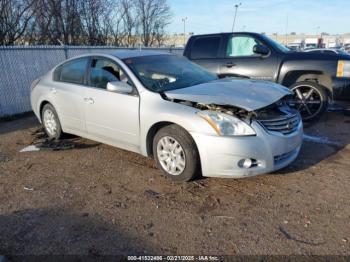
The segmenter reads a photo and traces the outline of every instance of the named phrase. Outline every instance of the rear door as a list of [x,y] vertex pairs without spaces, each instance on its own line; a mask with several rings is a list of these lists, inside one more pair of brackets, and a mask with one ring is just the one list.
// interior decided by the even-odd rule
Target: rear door
[[108,58],[102,57],[93,57],[89,66],[88,81],[89,87],[86,88],[84,100],[85,102],[85,108],[86,126],[88,134],[94,136],[97,140],[111,144],[115,144],[123,148],[131,150],[139,146],[139,97],[135,86],[133,92],[129,94],[111,92],[106,89],[108,82],[121,81],[133,85],[129,78],[116,62]]
[[223,40],[222,42],[223,37],[220,35],[213,35],[211,36],[204,36],[196,37],[190,45],[190,52],[188,55],[190,60],[198,64],[206,69],[211,72],[217,74],[219,73],[220,65],[220,58],[219,60],[220,49],[222,48]]
[[278,60],[275,51],[270,48],[270,54],[266,56],[255,54],[253,51],[254,46],[258,44],[264,45],[265,44],[254,35],[240,34],[233,34],[231,35],[226,35],[225,43],[223,49],[224,50],[222,62],[220,66],[220,74],[227,76],[240,76],[249,77],[253,79],[271,81],[275,81],[278,73]]
[[86,131],[85,125],[84,108],[84,101],[83,101],[85,89],[85,77],[89,58],[85,57],[72,60],[65,63],[57,68],[54,73],[52,85],[50,87],[50,91],[53,102],[61,123],[65,131],[83,133]]

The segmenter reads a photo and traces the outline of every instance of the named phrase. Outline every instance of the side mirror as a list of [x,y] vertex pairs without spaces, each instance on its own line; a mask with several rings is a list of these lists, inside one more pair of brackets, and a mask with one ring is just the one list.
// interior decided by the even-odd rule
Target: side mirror
[[112,82],[108,82],[107,85],[107,90],[111,92],[115,92],[119,93],[128,94],[132,93],[133,89],[133,87],[126,83],[121,81],[114,81]]
[[254,46],[253,51],[256,55],[257,54],[264,56],[268,55],[270,52],[269,48],[264,45],[258,44]]

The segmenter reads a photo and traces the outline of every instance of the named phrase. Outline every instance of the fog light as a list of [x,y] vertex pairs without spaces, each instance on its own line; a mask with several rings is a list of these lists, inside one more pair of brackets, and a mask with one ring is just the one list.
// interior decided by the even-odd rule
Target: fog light
[[245,159],[243,163],[243,167],[246,168],[250,168],[251,167],[253,162],[252,161],[251,159]]
[[256,162],[258,162],[254,159],[250,159],[246,158],[248,159],[242,159],[238,162],[238,166],[242,168],[248,169],[254,166],[256,166]]

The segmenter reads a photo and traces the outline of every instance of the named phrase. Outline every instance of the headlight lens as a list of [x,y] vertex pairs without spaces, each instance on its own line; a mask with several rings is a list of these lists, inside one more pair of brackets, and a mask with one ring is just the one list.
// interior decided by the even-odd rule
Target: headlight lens
[[198,112],[198,115],[207,121],[219,135],[226,136],[251,136],[256,134],[252,127],[243,121],[237,118],[227,114],[219,112],[207,110],[208,111],[202,111]]
[[350,61],[340,60],[338,61],[337,72],[337,77],[350,77]]

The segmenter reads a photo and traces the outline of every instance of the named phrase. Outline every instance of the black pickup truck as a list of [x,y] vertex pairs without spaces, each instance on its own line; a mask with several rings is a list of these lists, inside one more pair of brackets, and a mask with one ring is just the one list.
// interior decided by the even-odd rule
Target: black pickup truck
[[283,85],[293,90],[295,95],[290,101],[290,105],[297,108],[300,112],[304,120],[312,120],[316,119],[326,110],[329,103],[343,107],[348,107],[350,99],[350,56],[337,54],[329,54],[298,52],[293,51],[264,35],[255,33],[240,32],[236,33],[225,33],[205,35],[195,35],[190,38],[184,50],[184,55],[189,59],[221,77],[246,77],[261,80],[272,81]]

